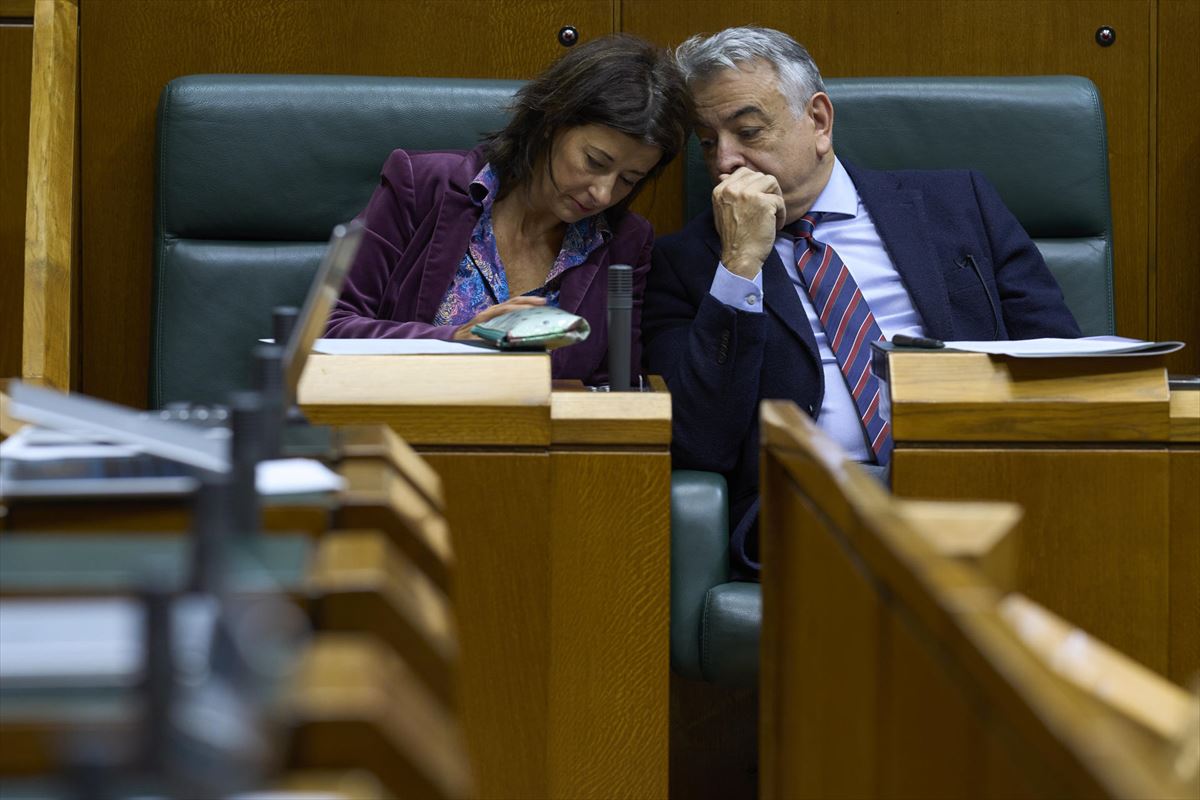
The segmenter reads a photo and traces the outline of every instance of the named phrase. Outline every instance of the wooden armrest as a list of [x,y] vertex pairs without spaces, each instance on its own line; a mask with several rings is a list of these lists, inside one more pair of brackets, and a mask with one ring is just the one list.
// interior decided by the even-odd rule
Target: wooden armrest
[[975,566],[1002,592],[1014,588],[1016,579],[1016,541],[1011,532],[1024,513],[1017,504],[993,502],[954,502],[897,500],[894,506],[901,517],[941,556],[957,560]]
[[1092,637],[1021,594],[1015,593],[1007,596],[999,604],[999,612],[1021,642],[1040,657],[1056,674],[1115,711],[1168,743],[1176,742],[1184,735],[1192,718],[1197,698],[1111,647]]

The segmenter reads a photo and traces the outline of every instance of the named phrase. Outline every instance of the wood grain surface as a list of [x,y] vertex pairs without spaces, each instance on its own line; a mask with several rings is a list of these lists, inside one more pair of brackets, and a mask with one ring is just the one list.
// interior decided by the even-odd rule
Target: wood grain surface
[[350,425],[337,430],[337,446],[341,459],[384,459],[400,474],[405,475],[435,508],[441,510],[445,507],[440,477],[413,449],[409,444],[388,427],[383,425]]
[[1190,685],[1200,673],[1200,446],[1173,448],[1169,456],[1170,470],[1170,627],[1169,676],[1181,685]]
[[[760,520],[761,530],[776,532],[762,537],[763,620],[760,665],[760,796],[769,800],[787,800],[794,797],[870,797],[876,784],[879,759],[875,746],[876,710],[884,665],[880,637],[883,608],[864,575],[844,557],[823,520],[793,491],[786,490],[790,479],[766,460],[762,496],[772,498],[771,510]],[[804,652],[839,653],[839,658],[808,658]],[[820,744],[829,740],[846,743],[836,751]]]
[[422,681],[449,709],[456,707],[458,659],[457,633],[449,597],[379,532],[368,530],[331,530],[318,541],[306,584],[298,594],[307,601],[316,628],[323,630],[372,632],[406,660]]
[[1175,442],[1181,442],[1200,443],[1200,391],[1172,391],[1170,399],[1170,439]]
[[449,590],[455,566],[455,557],[447,523],[441,509],[431,504],[414,486],[406,476],[374,459],[349,459],[339,463],[338,472],[347,482],[346,488],[339,496],[334,518],[336,527],[363,527],[380,529],[440,587]]
[[664,390],[645,392],[592,392],[579,385],[568,388],[556,386],[551,395],[551,438],[556,445],[669,445],[671,434],[671,398]]
[[895,512],[917,531],[938,555],[971,565],[987,578],[990,584],[1005,591],[1017,586],[1017,537],[1011,533],[1024,512],[1019,505],[1012,503],[992,503],[970,502],[952,503],[905,500],[894,504]]
[[550,357],[543,355],[495,356],[347,356],[313,355],[309,360],[297,391],[298,401],[308,417],[319,424],[386,423],[412,446],[437,445],[545,445],[550,443]]
[[30,381],[68,390],[78,383],[74,370],[74,325],[78,276],[75,270],[75,229],[77,213],[76,159],[77,150],[78,8],[76,0],[38,0],[35,11],[26,192],[22,372]]
[[460,709],[479,796],[500,800],[550,796],[548,783],[551,580],[551,468],[549,455],[469,452],[423,453],[423,457],[443,476],[448,520],[457,561],[454,588],[461,654]]
[[421,684],[404,662],[372,637],[343,633],[316,636],[299,665],[285,698],[293,727],[288,758],[290,768],[323,769],[363,768],[377,776],[391,795],[401,797],[458,798],[472,796],[470,768],[457,721]]
[[1166,448],[1139,450],[1075,449],[897,449],[893,462],[892,487],[902,497],[965,500],[1006,500],[1022,506],[1025,512],[1014,532],[1018,546],[1016,589],[1164,676],[1168,672],[1170,541],[1168,517],[1171,499]]
[[1081,634],[1078,628],[1020,594],[1015,592],[1003,598],[998,610],[1024,644],[1040,655],[1045,662],[1055,664],[1059,675],[1105,704],[1116,712],[1163,741],[1179,740],[1186,735],[1191,713],[1189,694],[1186,690],[1152,672],[1102,641]]
[[[975,699],[964,692],[958,682],[946,674],[946,667],[937,656],[937,643],[898,606],[886,609],[882,626],[882,646],[886,661],[880,668],[879,713],[880,737],[884,742],[878,772],[877,797],[970,797],[980,792],[980,776],[975,752],[979,747],[979,726],[971,706]],[[920,735],[913,735],[914,720],[922,720]]]
[[31,19],[34,14],[34,8],[35,0],[0,0],[0,18],[13,19]]
[[1134,359],[1128,358],[1022,359],[971,353],[932,353],[892,352],[887,359],[893,433],[896,442],[943,441],[1062,441],[1131,442],[1164,441],[1170,436],[1170,395],[1161,358]]
[[[763,574],[762,795],[766,797],[833,796],[884,797],[1030,796],[1191,797],[1195,777],[1182,781],[1171,765],[1190,699],[1164,679],[1100,649],[1093,665],[1106,677],[1093,683],[1059,673],[1062,658],[1083,657],[1070,634],[1064,639],[1070,652],[1029,648],[1018,639],[1027,620],[1010,620],[1003,612],[1000,592],[969,564],[943,556],[894,508],[896,500],[836,450],[794,404],[767,402],[763,409]],[[845,718],[820,719],[828,701],[852,720],[862,719],[861,732],[850,729]],[[818,735],[788,744],[779,734],[812,724]],[[853,792],[823,792],[816,779],[857,785]],[[841,619],[850,607],[868,610],[853,620]],[[1134,705],[1151,719],[1133,719],[1129,709]],[[805,758],[816,762],[803,771],[796,764]]]
[[[24,271],[25,211],[33,34],[32,24],[18,25],[0,25],[0,377],[18,377],[21,372]],[[28,16],[32,16],[33,2],[28,0]]]
[[500,3],[447,0],[255,0],[103,0],[84,4],[81,20],[81,69],[84,125],[83,150],[83,243],[87,258],[83,278],[83,391],[130,405],[146,404],[151,293],[155,110],[161,89],[174,77],[199,73],[273,73],[528,78],[543,70],[562,50],[556,38],[561,25],[575,25],[584,40],[613,31],[615,0],[512,0]]
[[1200,207],[1200,182],[1197,178],[1196,163],[1200,147],[1200,127],[1196,123],[1195,88],[1200,82],[1200,64],[1194,44],[1200,39],[1200,4],[1190,0],[1157,0],[1157,35],[1156,160],[1154,167],[1156,199],[1149,280],[1154,292],[1155,339],[1187,341],[1190,346],[1168,357],[1171,371],[1187,374],[1200,374],[1200,225],[1196,224],[1196,209]]
[[665,445],[639,452],[575,451],[557,448],[551,453],[553,538],[550,618],[553,667],[550,676],[549,796],[579,798],[665,798],[668,793],[670,546],[670,457]]

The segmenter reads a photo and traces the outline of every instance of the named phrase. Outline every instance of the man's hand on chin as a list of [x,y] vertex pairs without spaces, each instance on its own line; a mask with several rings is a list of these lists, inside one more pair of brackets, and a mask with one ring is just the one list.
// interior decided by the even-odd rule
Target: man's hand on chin
[[779,184],[773,176],[758,172],[746,167],[740,167],[732,173],[719,175],[720,181],[713,191],[712,197],[715,225],[722,242],[722,263],[730,272],[751,280],[758,274],[774,245],[774,241],[786,218],[786,208]]

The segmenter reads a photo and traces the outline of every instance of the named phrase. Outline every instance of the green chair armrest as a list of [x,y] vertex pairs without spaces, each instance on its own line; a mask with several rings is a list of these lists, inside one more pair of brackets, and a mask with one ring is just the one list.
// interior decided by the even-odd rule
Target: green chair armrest
[[740,582],[728,582],[714,587],[706,594],[702,625],[702,673],[704,680],[730,686],[757,687],[762,613],[761,587],[758,583]]
[[728,492],[724,476],[710,472],[677,470],[672,473],[671,508],[671,596],[670,651],[672,668],[680,675],[695,679],[702,679],[700,640],[705,599],[710,589],[729,580]]

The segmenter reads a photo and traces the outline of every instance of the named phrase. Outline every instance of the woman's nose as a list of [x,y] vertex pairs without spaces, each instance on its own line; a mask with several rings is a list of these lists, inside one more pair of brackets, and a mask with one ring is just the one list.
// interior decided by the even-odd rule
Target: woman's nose
[[607,206],[611,200],[615,178],[606,177],[595,180],[592,184],[590,189],[590,193],[596,204],[600,206]]

